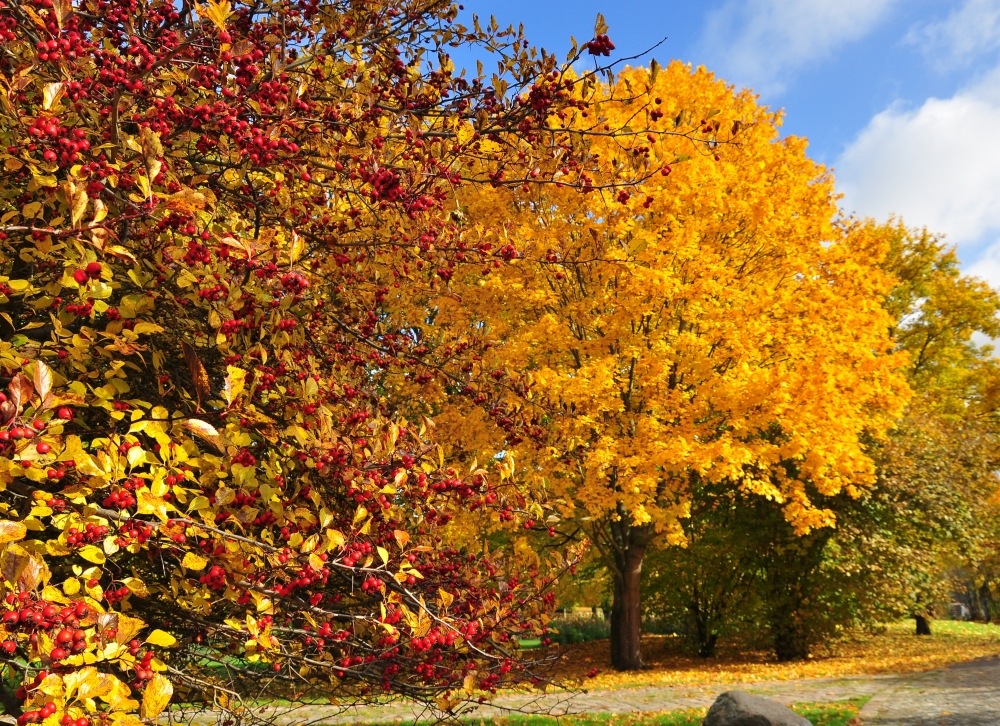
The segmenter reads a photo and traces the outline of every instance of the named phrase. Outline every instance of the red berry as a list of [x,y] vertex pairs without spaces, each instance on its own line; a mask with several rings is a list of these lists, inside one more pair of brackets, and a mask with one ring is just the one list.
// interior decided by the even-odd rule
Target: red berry
[[102,271],[102,265],[98,262],[94,261],[87,264],[86,269],[86,274],[93,278],[99,277]]
[[36,444],[36,451],[40,454],[48,454],[51,450],[51,446],[47,442],[41,441]]
[[57,411],[57,418],[64,420],[72,420],[74,416],[74,413],[72,409],[68,407],[60,407]]
[[73,278],[77,283],[81,285],[86,283],[89,278],[87,273],[83,269],[79,269],[73,272]]

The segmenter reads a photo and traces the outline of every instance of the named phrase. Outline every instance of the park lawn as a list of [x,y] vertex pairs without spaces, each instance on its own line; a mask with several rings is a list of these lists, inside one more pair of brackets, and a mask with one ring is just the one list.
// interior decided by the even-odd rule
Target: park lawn
[[[551,674],[558,680],[576,684],[589,690],[608,690],[656,685],[703,685],[919,672],[981,657],[1000,655],[1000,625],[946,621],[933,622],[933,635],[917,637],[913,633],[913,621],[906,621],[887,626],[883,634],[860,635],[840,641],[816,652],[814,657],[805,661],[778,663],[770,653],[763,651],[738,651],[721,648],[717,658],[703,659],[684,654],[679,639],[674,636],[648,636],[643,639],[643,655],[650,669],[631,673],[617,673],[610,669],[608,641],[604,640],[560,648],[564,656]],[[586,677],[595,667],[599,671],[595,677]]]

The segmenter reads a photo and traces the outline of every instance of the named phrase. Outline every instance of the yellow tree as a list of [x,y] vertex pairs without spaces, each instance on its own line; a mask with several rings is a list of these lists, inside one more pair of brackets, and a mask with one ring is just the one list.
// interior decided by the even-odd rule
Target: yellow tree
[[[538,492],[562,519],[584,529],[603,556],[613,580],[612,663],[619,669],[640,668],[640,571],[646,549],[656,535],[679,545],[692,491],[703,485],[722,485],[778,501],[798,532],[833,525],[833,514],[813,504],[814,495],[856,494],[874,481],[874,470],[861,438],[884,433],[899,411],[907,392],[889,337],[891,320],[881,305],[890,283],[878,267],[887,247],[877,235],[863,235],[838,221],[831,176],[806,156],[804,140],[778,137],[779,117],[705,72],[674,63],[666,68],[625,70],[612,86],[597,87],[591,107],[562,115],[554,124],[609,133],[588,150],[602,170],[588,181],[591,192],[580,197],[570,185],[518,190],[472,190],[460,197],[468,219],[465,239],[501,245],[514,241],[523,256],[512,265],[469,276],[435,307],[436,324],[486,328],[499,343],[480,359],[477,371],[508,384],[510,419],[522,417],[531,442],[517,451]],[[692,120],[711,143],[698,145],[671,132]],[[642,181],[621,189],[604,187],[626,176]]]

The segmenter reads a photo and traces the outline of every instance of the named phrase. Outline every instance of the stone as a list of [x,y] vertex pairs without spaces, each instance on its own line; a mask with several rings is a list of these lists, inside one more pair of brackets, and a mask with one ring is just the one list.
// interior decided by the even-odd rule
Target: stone
[[738,691],[730,691],[720,694],[711,707],[702,726],[812,726],[811,722],[776,701]]

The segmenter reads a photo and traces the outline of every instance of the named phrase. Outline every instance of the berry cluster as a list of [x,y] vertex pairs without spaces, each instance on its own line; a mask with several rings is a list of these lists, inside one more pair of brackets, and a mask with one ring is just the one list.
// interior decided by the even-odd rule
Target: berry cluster
[[20,632],[28,634],[30,644],[38,643],[37,633],[45,632],[55,645],[50,652],[48,658],[54,663],[58,663],[73,653],[82,653],[87,647],[85,631],[79,627],[81,619],[89,617],[90,609],[81,600],[72,606],[60,607],[54,603],[35,599],[32,593],[24,592],[16,595],[12,593],[7,595],[4,603],[15,608],[4,613],[1,623],[9,635],[0,645],[0,651],[9,656],[17,652],[18,644],[13,636]]
[[81,547],[87,544],[92,544],[97,542],[104,538],[109,532],[109,527],[106,525],[99,525],[91,522],[86,524],[82,532],[78,527],[71,527],[66,530],[66,541],[69,546],[74,547]]
[[[28,134],[34,139],[38,139],[38,143],[31,142],[27,146],[27,151],[36,151],[41,147],[44,161],[65,167],[80,161],[82,152],[90,150],[90,141],[86,138],[87,134],[86,130],[82,128],[68,129],[61,126],[59,117],[41,116],[35,120],[28,130]],[[16,146],[12,152],[8,147],[8,153],[15,154],[18,150]]]
[[588,42],[585,46],[590,54],[596,56],[609,56],[611,51],[615,49],[615,46],[606,34],[598,34],[594,39]]
[[85,285],[89,280],[100,278],[102,271],[102,266],[99,262],[93,261],[87,264],[85,268],[75,270],[73,274],[74,281],[79,285]]

